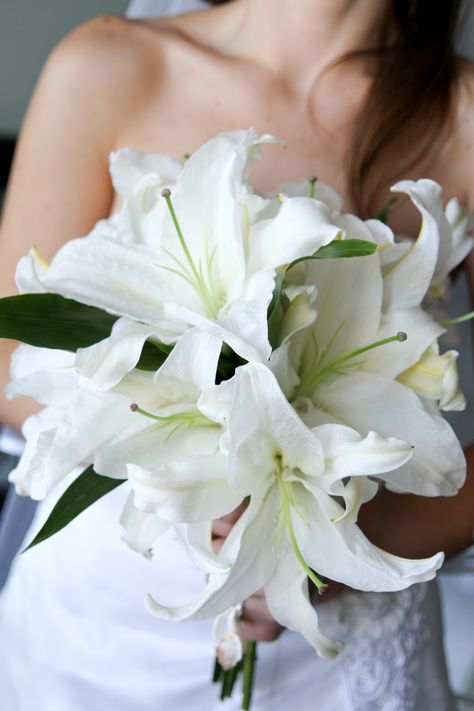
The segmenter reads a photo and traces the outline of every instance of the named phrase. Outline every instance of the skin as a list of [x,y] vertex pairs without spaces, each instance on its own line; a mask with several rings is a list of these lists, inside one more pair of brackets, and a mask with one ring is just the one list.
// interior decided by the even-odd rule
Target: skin
[[[180,156],[195,149],[220,131],[253,126],[260,132],[270,132],[285,139],[288,149],[265,146],[266,159],[256,166],[253,177],[258,188],[268,191],[289,180],[315,174],[343,194],[347,211],[354,210],[346,185],[346,153],[352,143],[352,125],[370,84],[370,66],[364,61],[345,63],[324,73],[330,62],[348,51],[367,47],[393,32],[387,0],[245,0],[235,0],[230,4],[200,13],[149,21],[132,21],[113,16],[101,16],[75,30],[54,49],[42,73],[23,126],[2,217],[0,232],[0,296],[15,294],[14,272],[16,263],[34,243],[48,260],[70,238],[87,234],[96,221],[119,207],[108,176],[107,162],[110,151],[123,146]],[[449,555],[466,547],[473,539],[474,457],[472,449],[467,452],[469,477],[461,493],[457,497],[432,499],[386,492],[363,507],[360,524],[371,540],[389,551],[411,557],[422,557],[444,549]],[[455,195],[474,211],[473,114],[474,66],[460,59],[460,79],[454,100],[452,126],[440,150],[399,177],[409,178],[430,177],[443,184],[445,201]],[[282,629],[270,616],[262,592],[247,600],[241,628],[250,639],[272,640]],[[18,428],[36,406],[26,398],[0,402],[0,420]],[[420,218],[407,202],[399,202],[393,210],[390,223],[395,231],[416,235]],[[9,356],[16,344],[0,341],[0,392],[8,381]],[[214,542],[217,549],[242,511],[238,510],[214,525]],[[377,197],[384,204],[386,185]],[[474,286],[474,263],[471,259],[470,276]],[[331,585],[334,596],[339,586]]]

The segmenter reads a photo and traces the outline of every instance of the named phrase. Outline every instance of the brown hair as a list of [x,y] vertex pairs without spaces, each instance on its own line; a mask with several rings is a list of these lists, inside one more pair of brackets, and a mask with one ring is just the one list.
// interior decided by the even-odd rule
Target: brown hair
[[[453,38],[462,0],[444,0],[437,2],[430,0],[392,0],[392,11],[397,30],[393,41],[389,46],[351,53],[338,61],[344,61],[368,55],[376,59],[375,77],[365,103],[357,119],[349,163],[349,190],[361,215],[370,216],[374,211],[374,197],[379,189],[408,170],[428,151],[433,156],[441,144],[444,129],[448,126],[457,71],[457,66],[453,48]],[[213,5],[221,4],[230,0],[207,0]],[[406,145],[410,147],[408,155],[405,149]]]

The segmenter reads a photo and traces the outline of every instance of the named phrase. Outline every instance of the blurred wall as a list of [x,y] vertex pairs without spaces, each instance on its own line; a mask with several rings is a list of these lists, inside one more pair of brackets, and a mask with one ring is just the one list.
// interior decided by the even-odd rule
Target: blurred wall
[[39,72],[50,49],[73,27],[96,15],[106,12],[123,14],[129,1],[125,0],[0,0],[0,136],[16,136]]
[[456,37],[456,46],[458,53],[474,60],[474,0],[463,0],[461,7],[460,18],[460,25]]

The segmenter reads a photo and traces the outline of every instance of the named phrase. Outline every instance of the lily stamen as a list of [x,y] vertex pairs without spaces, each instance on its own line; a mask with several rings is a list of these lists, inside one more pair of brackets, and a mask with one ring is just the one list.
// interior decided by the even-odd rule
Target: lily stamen
[[279,513],[280,519],[277,531],[277,538],[281,539],[284,530],[286,529],[294,552],[298,561],[309,578],[313,583],[317,589],[320,595],[324,595],[328,589],[328,585],[322,581],[316,574],[307,564],[299,547],[294,530],[291,515],[291,507],[296,509],[297,505],[295,499],[293,489],[293,484],[283,480],[282,471],[281,457],[277,457],[277,468],[276,472],[281,502],[281,507]]
[[179,270],[168,267],[162,267],[169,271],[173,272],[182,277],[192,286],[199,296],[211,317],[216,319],[223,302],[223,296],[213,292],[212,285],[212,263],[215,251],[206,255],[206,267],[207,273],[205,273],[202,264],[196,265],[190,252],[179,223],[171,198],[171,190],[168,188],[164,188],[161,193],[165,200],[181,247],[184,253],[189,268],[176,257],[165,250],[165,251],[181,269]]
[[181,427],[190,427],[194,426],[205,427],[219,427],[219,424],[207,418],[199,410],[191,411],[183,411],[168,415],[160,415],[154,414],[142,408],[136,403],[132,403],[130,406],[130,411],[138,413],[148,418],[162,423],[161,427],[166,427],[172,425],[177,429]]
[[[310,373],[303,379],[295,390],[293,398],[310,395],[321,380],[330,375],[335,373],[342,374],[341,368],[347,368],[362,364],[361,361],[357,362],[352,362],[356,357],[379,347],[395,342],[403,342],[407,340],[407,334],[401,331],[393,336],[385,338],[360,348],[345,352],[329,361],[327,364],[320,367],[323,358],[320,359]],[[328,348],[324,350],[323,356],[328,352]]]

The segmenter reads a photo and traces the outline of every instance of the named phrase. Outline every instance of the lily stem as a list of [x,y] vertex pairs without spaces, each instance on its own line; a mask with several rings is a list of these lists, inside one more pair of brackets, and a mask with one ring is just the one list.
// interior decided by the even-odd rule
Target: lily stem
[[213,672],[212,679],[213,684],[214,683],[218,683],[221,677],[223,670],[216,656]]
[[243,692],[242,709],[245,711],[249,711],[251,702],[253,686],[254,671],[256,659],[256,642],[249,639],[243,661]]

